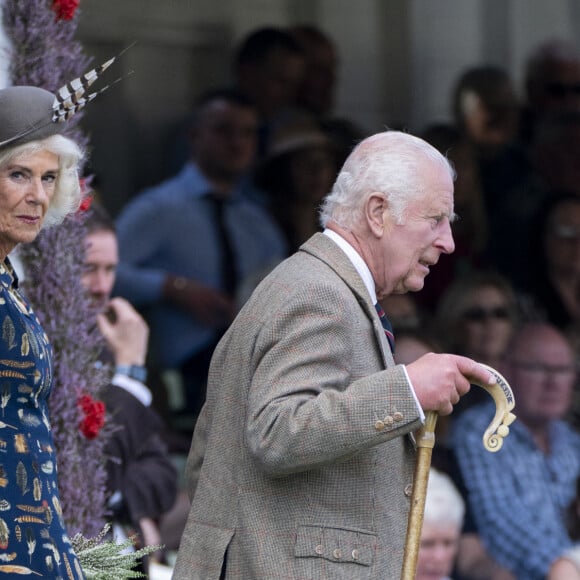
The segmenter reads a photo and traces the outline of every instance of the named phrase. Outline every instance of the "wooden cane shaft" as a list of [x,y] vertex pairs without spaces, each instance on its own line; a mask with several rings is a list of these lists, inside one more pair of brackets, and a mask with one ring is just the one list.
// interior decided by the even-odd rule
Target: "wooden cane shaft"
[[434,432],[437,420],[437,412],[427,412],[424,426],[417,432],[416,443],[418,447],[409,514],[401,580],[415,580],[418,554],[420,545],[428,480],[431,463],[432,451],[435,441]]
[[[433,411],[426,412],[425,425],[417,432],[416,441],[418,449],[408,522],[401,580],[415,580],[416,570],[424,515],[424,511],[432,452],[435,441],[434,431],[437,419],[437,413]],[[496,404],[496,415],[483,436],[483,442],[486,449],[492,452],[498,451],[502,446],[503,440],[509,433],[509,427],[517,417],[511,412],[515,405],[513,394],[509,385],[503,376],[494,369],[486,365],[481,365],[490,371],[495,380],[493,384],[487,384],[475,383],[487,391],[493,398]]]

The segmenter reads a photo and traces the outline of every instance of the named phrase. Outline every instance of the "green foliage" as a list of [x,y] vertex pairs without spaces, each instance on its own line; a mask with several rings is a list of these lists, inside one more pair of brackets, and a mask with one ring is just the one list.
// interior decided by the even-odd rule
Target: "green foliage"
[[162,546],[147,546],[138,550],[132,551],[126,550],[133,547],[134,538],[130,538],[119,544],[108,536],[111,527],[108,523],[96,537],[87,539],[79,533],[72,537],[71,541],[75,552],[78,557],[87,580],[122,580],[134,578],[144,578],[143,574],[134,570],[138,563],[139,559],[162,548]]

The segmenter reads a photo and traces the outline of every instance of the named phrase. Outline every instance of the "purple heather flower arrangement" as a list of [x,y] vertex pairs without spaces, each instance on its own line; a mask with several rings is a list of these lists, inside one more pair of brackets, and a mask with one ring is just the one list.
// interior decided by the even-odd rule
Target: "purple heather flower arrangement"
[[[78,428],[83,415],[77,401],[85,393],[96,399],[107,382],[106,369],[95,366],[102,344],[102,339],[94,323],[95,315],[81,285],[82,264],[84,250],[82,242],[85,234],[82,212],[67,218],[62,225],[43,230],[34,243],[21,246],[19,252],[27,275],[22,285],[53,345],[55,374],[49,405],[58,462],[59,484],[64,515],[70,535],[81,533],[87,537],[96,536],[104,525],[106,508],[106,475],[104,447],[112,430],[106,426],[95,439],[87,439]],[[59,19],[53,8],[53,0],[4,0],[2,8],[3,26],[12,46],[9,56],[11,80],[13,85],[35,85],[54,92],[64,84],[88,70],[90,62],[75,36],[79,12],[70,20]],[[78,113],[67,134],[84,148],[88,141],[78,127]]]

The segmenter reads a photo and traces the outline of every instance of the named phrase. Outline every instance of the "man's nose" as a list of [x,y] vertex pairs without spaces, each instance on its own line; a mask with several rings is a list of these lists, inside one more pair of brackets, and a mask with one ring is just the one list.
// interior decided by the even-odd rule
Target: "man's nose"
[[438,247],[441,249],[442,253],[449,254],[453,252],[455,248],[455,244],[453,238],[450,221],[446,221],[444,229],[438,241]]
[[102,298],[108,297],[110,290],[110,286],[109,277],[106,273],[102,272],[98,272],[94,275],[91,287],[91,292],[95,297]]

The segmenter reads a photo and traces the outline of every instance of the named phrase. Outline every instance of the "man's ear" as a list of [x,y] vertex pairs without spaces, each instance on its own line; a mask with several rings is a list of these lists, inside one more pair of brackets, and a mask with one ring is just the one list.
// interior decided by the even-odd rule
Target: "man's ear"
[[388,203],[383,193],[377,192],[370,195],[365,205],[365,215],[369,228],[374,235],[380,238],[383,234],[387,225],[386,223],[388,207]]

